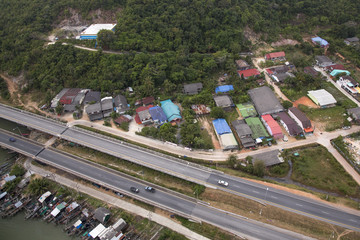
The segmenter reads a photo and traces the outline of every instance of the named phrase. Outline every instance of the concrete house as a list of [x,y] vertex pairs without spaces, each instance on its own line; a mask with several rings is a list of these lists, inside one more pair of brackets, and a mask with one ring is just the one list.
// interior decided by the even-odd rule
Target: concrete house
[[217,136],[224,151],[238,149],[238,144],[230,128],[225,119],[216,119],[214,120],[213,121],[213,125]]
[[251,66],[244,60],[240,59],[238,60],[235,61],[235,62],[238,70],[241,71],[245,70],[250,69]]
[[269,60],[276,61],[274,60],[280,61],[284,61],[286,60],[285,56],[285,52],[283,51],[279,52],[277,52],[269,53],[265,55],[265,60]]
[[319,89],[321,90],[308,91],[308,95],[311,100],[316,104],[323,108],[330,107],[334,107],[337,102],[336,100],[330,93],[323,89]]
[[127,101],[126,97],[122,95],[118,95],[113,99],[114,105],[114,109],[117,113],[122,114],[123,114],[130,109],[130,108]]
[[305,133],[311,133],[314,131],[311,123],[310,119],[308,119],[306,115],[297,108],[296,107],[292,107],[288,109],[288,113],[291,118],[294,119],[297,124],[303,129]]
[[287,113],[283,112],[279,112],[281,113],[277,113],[277,115],[280,119],[280,122],[285,129],[289,134],[291,136],[297,136],[303,133],[303,130],[297,124],[294,119],[290,118],[290,117]]
[[175,104],[169,99],[161,102],[161,107],[167,118],[167,120],[168,122],[177,121],[182,119],[179,107]]
[[214,96],[214,100],[216,104],[217,107],[221,107],[222,108],[226,111],[231,111],[231,110],[234,106],[234,104],[230,96],[226,95],[222,95],[218,96]]
[[149,112],[149,108],[153,107],[154,106],[150,105],[145,107],[143,106],[142,106],[136,109],[136,114],[135,121],[139,124],[148,125],[153,123],[153,121]]
[[261,153],[259,154],[253,155],[253,163],[254,165],[257,161],[261,161],[266,165],[264,166],[268,167],[279,164],[284,162],[284,158],[280,157],[281,154],[279,150],[274,150],[265,153]]
[[162,124],[167,122],[167,117],[164,112],[162,108],[158,106],[153,107],[149,108],[149,112],[151,116],[151,117],[156,124]]
[[283,138],[283,134],[281,128],[277,122],[270,116],[272,115],[267,114],[266,115],[262,115],[261,118],[262,121],[267,130],[274,139],[279,139]]
[[106,97],[101,100],[101,105],[102,113],[104,118],[109,117],[110,117],[111,113],[112,113],[114,108],[113,105],[113,98],[111,97]]
[[92,24],[82,32],[81,32],[80,36],[80,40],[89,40],[97,39],[97,34],[102,30],[109,30],[114,31],[116,24]]
[[249,90],[248,93],[259,115],[271,114],[279,112],[284,111],[284,109],[280,102],[270,88],[266,86],[262,86],[264,87],[261,87]]
[[314,78],[318,76],[319,76],[319,72],[314,69],[313,67],[309,66],[304,68],[304,73],[308,74],[312,76]]
[[238,71],[237,72],[240,78],[243,76],[245,80],[246,79],[247,79],[251,77],[258,77],[262,74],[256,69],[246,69],[248,70]]
[[201,83],[194,83],[190,84],[185,84],[184,87],[183,92],[188,95],[192,95],[200,93],[203,87],[203,84]]
[[351,38],[346,38],[344,41],[345,44],[347,45],[351,45],[355,46],[355,45],[359,44],[359,38],[357,37],[353,37]]
[[318,45],[319,45],[319,46],[324,48],[329,47],[329,43],[324,39],[323,39],[320,37],[313,37],[315,38],[311,38],[313,44]]
[[87,104],[100,102],[101,98],[101,93],[98,91],[90,91],[86,93],[84,100],[84,104]]
[[248,148],[255,147],[256,145],[254,140],[252,136],[252,132],[250,128],[246,123],[244,120],[236,120],[230,123],[237,134],[238,139],[241,144],[244,148]]
[[326,56],[317,56],[315,57],[316,65],[323,68],[324,68],[328,66],[334,65],[335,63],[330,59]]
[[104,117],[103,116],[101,108],[101,103],[97,102],[99,103],[92,104],[87,106],[85,110],[90,120],[91,121],[100,120]]

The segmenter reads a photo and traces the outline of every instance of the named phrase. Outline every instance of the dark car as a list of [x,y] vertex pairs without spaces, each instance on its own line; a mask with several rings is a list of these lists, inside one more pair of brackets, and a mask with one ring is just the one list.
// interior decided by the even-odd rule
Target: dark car
[[15,142],[17,140],[15,138],[11,137],[9,139],[10,142]]
[[139,193],[139,189],[135,187],[130,187],[130,190],[135,193]]
[[155,192],[155,189],[153,187],[147,186],[146,185],[145,190],[153,193]]

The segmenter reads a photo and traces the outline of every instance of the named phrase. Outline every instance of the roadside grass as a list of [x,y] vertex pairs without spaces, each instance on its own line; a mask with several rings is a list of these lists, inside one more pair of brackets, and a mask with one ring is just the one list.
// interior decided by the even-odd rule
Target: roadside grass
[[269,167],[268,167],[266,171],[266,175],[273,177],[281,178],[285,177],[288,173],[290,169],[290,167],[288,161],[284,161],[283,163]]
[[204,141],[204,145],[207,146],[212,146],[208,149],[214,149],[214,144],[213,146],[212,138],[208,131],[205,129],[201,130],[200,131],[201,140],[202,138]]
[[336,88],[332,83],[328,82],[324,82],[322,85],[324,89],[334,96],[334,97],[338,102],[338,104],[347,109],[349,108],[353,108],[357,107],[357,105],[345,95]]
[[335,107],[320,109],[322,108],[310,108],[300,104],[299,106],[298,106],[300,110],[304,112],[309,119],[315,122],[318,122],[325,125],[325,131],[333,131],[333,130],[341,128],[343,126],[345,118],[344,113],[345,115],[345,110],[344,108],[340,106],[335,106]]
[[[214,207],[220,208],[240,215],[246,217],[296,232],[319,239],[328,239],[334,233],[335,239],[347,229],[336,226],[314,219],[294,213],[269,205],[265,206],[257,202],[225,192],[207,188],[202,197],[205,199]],[[360,232],[355,232],[350,235],[346,235],[347,239],[360,239]]]
[[64,151],[69,153],[97,163],[113,169],[130,175],[156,184],[167,188],[187,195],[193,197],[195,196],[194,189],[199,184],[192,183],[170,175],[133,163],[105,154],[89,148],[84,147],[80,147],[71,146],[67,144],[60,144],[57,148]]
[[200,234],[213,240],[233,240],[240,239],[240,237],[235,236],[211,225],[206,223],[198,223],[190,221],[187,219],[176,215],[176,219],[184,226],[195,232],[200,233]]
[[299,155],[297,158],[291,154],[285,154],[285,159],[291,159],[293,166],[293,171],[291,177],[294,181],[323,190],[333,192],[345,196],[360,197],[357,191],[357,184],[347,172],[343,168],[326,148],[320,145],[316,147],[298,150]]
[[208,161],[200,159],[193,158],[185,156],[180,156],[160,149],[154,148],[150,146],[126,139],[123,138],[116,135],[89,127],[82,125],[76,125],[76,127],[84,129],[98,134],[113,138],[122,141],[126,142],[130,144],[154,151],[160,153],[170,156],[200,164],[202,164],[206,166],[210,166],[216,164],[212,161]]

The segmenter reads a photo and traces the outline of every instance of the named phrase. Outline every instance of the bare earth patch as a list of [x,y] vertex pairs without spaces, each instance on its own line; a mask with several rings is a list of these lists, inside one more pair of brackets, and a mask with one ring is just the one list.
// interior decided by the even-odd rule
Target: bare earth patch
[[281,40],[280,40],[271,44],[272,47],[277,47],[287,45],[293,45],[293,46],[297,44],[299,44],[299,42],[295,40],[289,39],[283,39]]
[[297,100],[293,102],[293,105],[296,107],[298,107],[299,104],[301,104],[311,108],[319,108],[319,106],[314,103],[311,99],[306,96],[304,96],[302,97]]
[[219,142],[216,137],[212,128],[207,118],[203,118],[202,117],[198,118],[199,121],[203,127],[207,130],[211,137],[212,141],[213,144],[215,149],[221,149],[220,143]]

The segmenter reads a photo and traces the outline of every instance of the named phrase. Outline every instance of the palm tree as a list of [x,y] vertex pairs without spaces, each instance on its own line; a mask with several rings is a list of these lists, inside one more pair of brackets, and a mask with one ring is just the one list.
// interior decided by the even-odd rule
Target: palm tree
[[49,189],[50,185],[50,181],[44,178],[38,178],[33,180],[32,180],[29,185],[28,188],[29,193],[33,195],[40,195],[47,191]]

